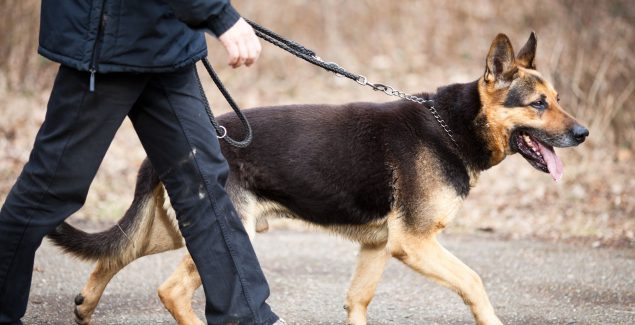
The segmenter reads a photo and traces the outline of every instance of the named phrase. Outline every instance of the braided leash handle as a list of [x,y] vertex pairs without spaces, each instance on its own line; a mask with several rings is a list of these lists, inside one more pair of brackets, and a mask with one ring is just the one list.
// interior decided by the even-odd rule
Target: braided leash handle
[[203,57],[202,61],[205,68],[211,77],[213,81],[240,120],[242,124],[246,134],[244,139],[239,141],[232,138],[227,134],[226,128],[218,124],[211,110],[210,105],[197,72],[196,76],[198,81],[199,88],[204,105],[205,110],[211,123],[216,131],[218,138],[222,139],[229,144],[238,148],[245,148],[253,141],[253,131],[248,121],[225,87],[207,59]]
[[329,71],[356,81],[360,80],[361,76],[350,72],[344,69],[335,62],[326,62],[317,56],[315,52],[293,41],[286,39],[272,31],[265,28],[250,20],[245,19],[253,28],[257,36],[270,43],[277,46],[286,51],[317,66]]

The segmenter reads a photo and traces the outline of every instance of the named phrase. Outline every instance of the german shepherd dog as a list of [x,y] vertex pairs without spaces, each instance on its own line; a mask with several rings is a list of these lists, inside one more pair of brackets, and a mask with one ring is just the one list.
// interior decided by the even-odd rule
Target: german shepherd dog
[[[457,147],[428,110],[421,105],[405,100],[382,103],[354,103],[336,106],[318,105],[298,105],[261,108],[244,112],[253,125],[254,137],[252,146],[241,150],[223,144],[222,150],[230,165],[230,174],[226,188],[250,236],[268,228],[267,219],[283,217],[302,220],[360,243],[360,252],[345,303],[348,324],[366,324],[366,312],[388,258],[392,256],[423,275],[457,292],[469,307],[477,324],[502,324],[496,315],[479,276],[439,244],[436,237],[455,216],[481,172],[500,163],[508,155],[519,153],[535,168],[559,180],[563,173],[563,166],[553,148],[575,146],[583,142],[589,132],[560,106],[556,89],[537,72],[534,60],[537,42],[533,32],[516,56],[507,35],[500,34],[494,39],[487,55],[484,74],[476,81],[439,87],[436,93],[419,95],[434,101],[437,110],[453,132]],[[168,196],[152,166],[146,160],[140,168],[133,203],[118,224],[101,233],[88,234],[67,224],[60,225],[50,236],[53,242],[77,257],[98,262],[85,287],[75,299],[77,324],[88,324],[106,285],[117,272],[136,258],[179,248],[184,245]],[[201,282],[191,257],[187,254],[172,276],[157,290],[160,298],[179,324],[202,324],[191,308],[191,297]],[[219,121],[229,128],[241,128],[238,118],[223,115]]]

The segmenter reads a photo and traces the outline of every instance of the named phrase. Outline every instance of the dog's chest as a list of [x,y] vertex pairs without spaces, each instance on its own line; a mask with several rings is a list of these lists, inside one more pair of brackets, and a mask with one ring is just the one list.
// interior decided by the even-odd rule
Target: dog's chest
[[463,198],[457,194],[453,188],[446,186],[447,187],[442,187],[432,193],[428,202],[429,208],[429,215],[433,217],[433,222],[437,227],[442,228],[448,224],[455,218],[463,204]]
[[[399,210],[406,214],[403,216],[408,220],[411,225],[416,225],[419,230],[428,231],[436,229],[442,229],[454,219],[462,206],[464,198],[458,191],[452,179],[449,178],[443,170],[443,162],[429,151],[423,150],[416,164],[416,176],[408,180],[403,180],[399,195],[402,199],[400,201],[401,206]],[[467,182],[472,183],[472,180],[477,181],[471,174]]]
[[409,217],[415,219],[415,224],[424,231],[431,231],[443,229],[455,218],[463,204],[463,199],[451,186],[441,186],[428,191],[415,209],[414,216]]

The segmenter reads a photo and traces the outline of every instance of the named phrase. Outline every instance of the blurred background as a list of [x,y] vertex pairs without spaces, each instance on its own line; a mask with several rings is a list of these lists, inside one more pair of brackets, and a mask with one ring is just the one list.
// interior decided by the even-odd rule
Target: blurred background
[[[452,232],[493,232],[508,238],[540,238],[550,240],[582,241],[591,245],[635,245],[635,72],[635,2],[631,0],[600,1],[582,0],[467,1],[297,0],[258,1],[234,0],[234,6],[245,16],[314,50],[327,61],[334,61],[352,71],[411,93],[434,90],[441,85],[476,80],[482,74],[489,45],[497,33],[506,33],[518,51],[533,29],[538,35],[537,67],[560,93],[562,106],[590,128],[590,139],[578,148],[558,150],[565,165],[565,175],[561,183],[554,183],[548,175],[538,172],[517,155],[484,173],[465,204],[462,212],[448,230]],[[58,66],[37,55],[40,0],[1,0],[0,5],[0,198],[2,202],[26,161],[38,128],[44,117],[47,98]],[[209,38],[210,58],[229,89],[242,107],[299,103],[342,103],[352,101],[388,101],[392,99],[310,65],[268,44],[255,67],[233,71],[225,66],[225,54],[216,40]],[[95,220],[117,220],[131,202],[136,171],[145,155],[130,124],[126,121],[120,130],[92,186],[86,206],[73,217]],[[227,112],[228,106],[209,83],[207,88],[215,113]]]

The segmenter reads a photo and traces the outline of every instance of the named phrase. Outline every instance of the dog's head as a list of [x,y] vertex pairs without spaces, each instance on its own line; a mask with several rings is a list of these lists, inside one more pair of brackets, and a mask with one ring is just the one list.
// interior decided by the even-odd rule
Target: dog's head
[[536,70],[535,59],[537,40],[534,32],[516,56],[507,35],[499,34],[494,40],[487,55],[485,73],[479,81],[479,91],[486,128],[484,135],[492,152],[492,165],[499,163],[505,156],[518,152],[536,169],[550,174],[555,180],[559,180],[563,173],[563,166],[553,148],[575,146],[583,142],[588,135],[588,130],[580,124],[560,106],[558,93],[550,83]]

